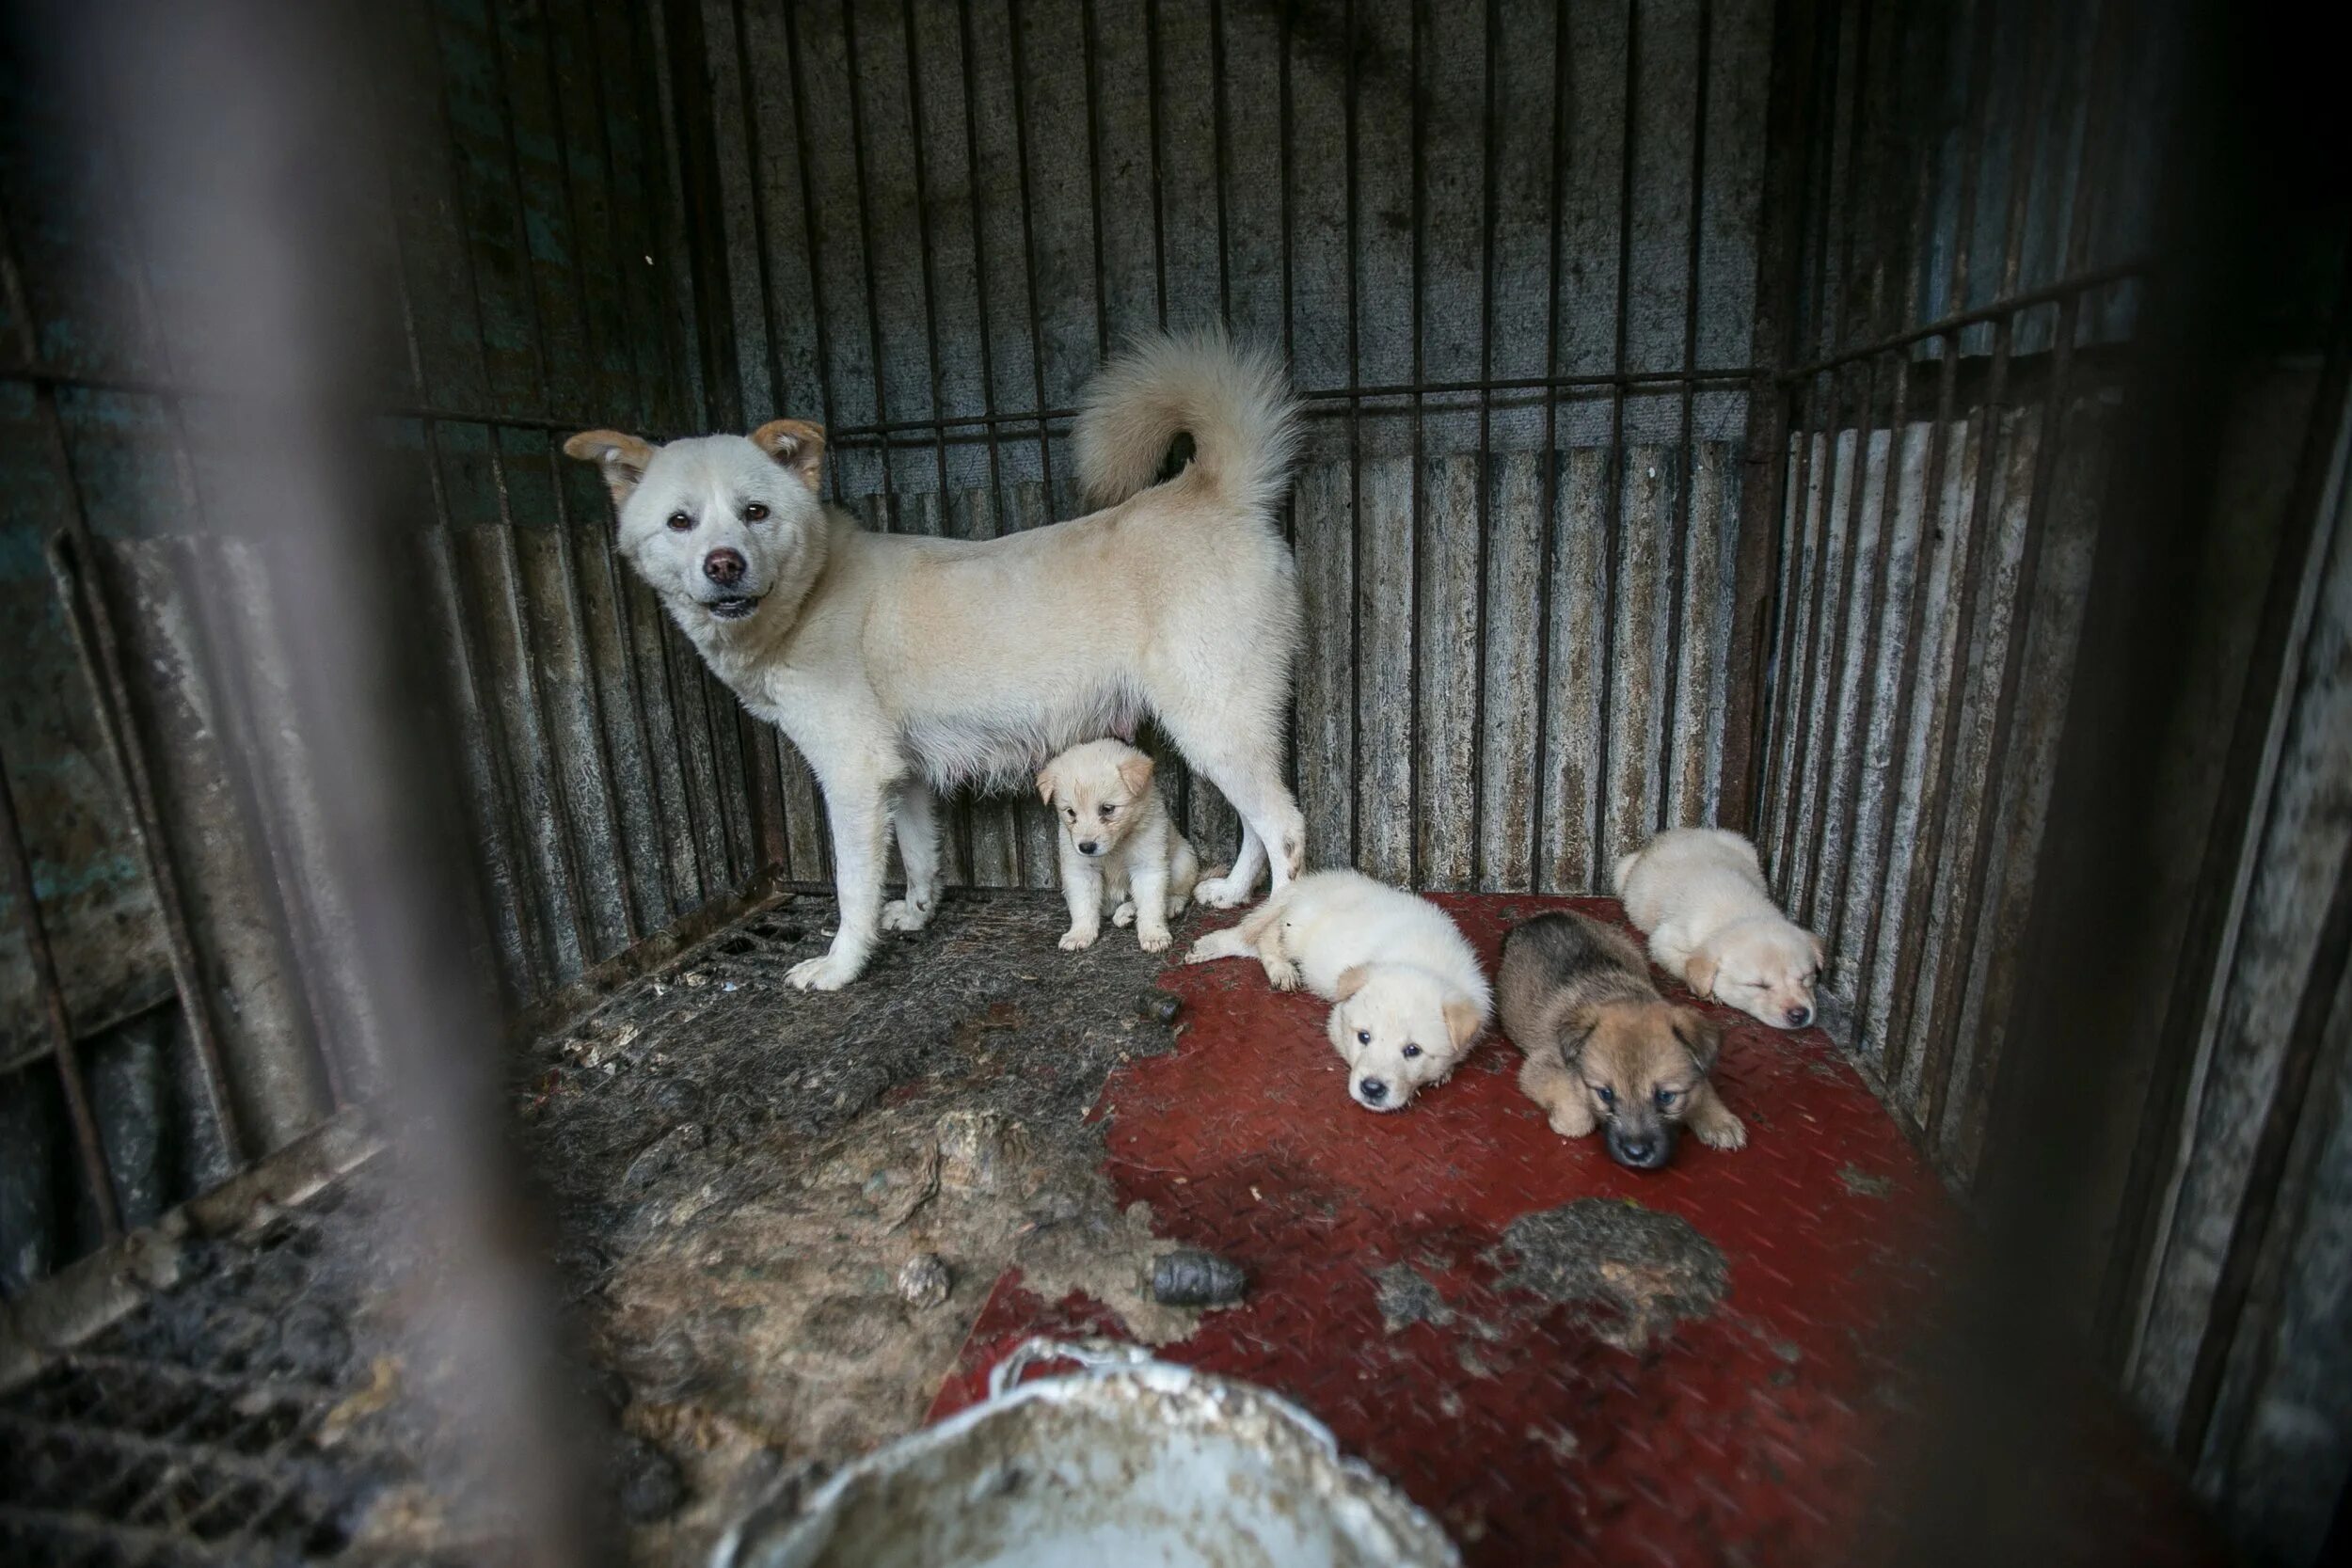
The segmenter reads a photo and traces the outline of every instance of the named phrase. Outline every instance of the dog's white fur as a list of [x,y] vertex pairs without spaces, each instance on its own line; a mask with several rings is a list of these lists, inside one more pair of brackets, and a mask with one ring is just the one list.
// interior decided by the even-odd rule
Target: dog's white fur
[[1660,966],[1684,981],[1694,993],[1731,1005],[1777,1028],[1800,1028],[1816,1017],[1814,987],[1824,955],[1819,939],[1787,918],[1772,902],[1756,847],[1745,836],[1724,830],[1693,828],[1670,831],[1615,863],[1612,880],[1631,923],[1648,935],[1650,955]]
[[[1212,336],[1152,339],[1105,369],[1090,391],[1073,434],[1079,476],[1098,513],[987,542],[869,533],[818,498],[824,438],[818,426],[780,419],[745,436],[709,436],[659,446],[606,430],[574,436],[564,450],[599,466],[619,509],[618,546],[709,663],[754,714],[780,726],[808,760],[827,800],[841,916],[830,952],[789,972],[796,987],[834,990],[862,973],[880,929],[915,930],[930,921],[939,892],[933,790],[975,781],[1007,787],[1073,743],[1154,717],[1188,763],[1232,802],[1244,826],[1232,872],[1195,890],[1201,902],[1230,908],[1248,898],[1270,855],[1277,889],[1297,874],[1304,856],[1304,820],[1281,776],[1283,725],[1303,613],[1295,565],[1275,516],[1298,445],[1296,404],[1275,363]],[[903,899],[882,904],[887,836],[893,823],[908,882]],[[1176,478],[1146,489],[1180,432],[1193,436],[1195,457]],[[740,574],[721,582],[707,568],[736,563]]]
[[1349,1066],[1351,1098],[1370,1110],[1404,1109],[1422,1087],[1445,1081],[1491,1018],[1491,990],[1474,952],[1453,920],[1435,905],[1351,870],[1327,870],[1305,876],[1276,892],[1234,927],[1206,934],[1187,952],[1187,963],[1255,954],[1276,990],[1305,988],[1334,1004],[1326,1025],[1332,1044]]
[[1200,872],[1195,848],[1172,822],[1153,779],[1154,762],[1148,754],[1115,738],[1082,743],[1058,754],[1037,775],[1037,788],[1059,822],[1059,871],[1072,923],[1058,944],[1065,950],[1083,950],[1098,940],[1104,905],[1112,901],[1114,926],[1135,925],[1140,948],[1148,953],[1165,950],[1170,943],[1169,923],[1184,913]]

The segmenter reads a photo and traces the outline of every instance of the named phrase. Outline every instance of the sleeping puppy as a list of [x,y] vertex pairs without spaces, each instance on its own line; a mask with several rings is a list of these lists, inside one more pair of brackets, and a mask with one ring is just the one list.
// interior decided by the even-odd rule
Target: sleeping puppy
[[1404,1109],[1421,1088],[1446,1080],[1491,1016],[1491,994],[1473,950],[1450,917],[1434,905],[1349,869],[1312,873],[1278,889],[1235,927],[1203,935],[1185,957],[1188,963],[1255,954],[1276,990],[1305,988],[1334,1004],[1327,1020],[1328,1038],[1349,1067],[1351,1097],[1360,1105],[1379,1113]]
[[1141,950],[1158,953],[1170,943],[1168,922],[1182,915],[1200,872],[1195,849],[1172,823],[1153,781],[1154,760],[1131,745],[1108,738],[1084,743],[1058,753],[1036,777],[1038,791],[1060,821],[1059,869],[1073,925],[1058,944],[1065,950],[1082,950],[1097,941],[1104,900],[1114,903],[1113,923],[1120,927],[1134,923]]
[[1610,1157],[1631,1169],[1655,1170],[1670,1163],[1679,1127],[1686,1126],[1709,1147],[1735,1150],[1746,1143],[1745,1126],[1722,1102],[1708,1079],[1721,1049],[1718,1027],[1693,1008],[1668,1005],[1654,986],[1641,950],[1623,933],[1581,914],[1552,911],[1518,925],[1504,938],[1498,987],[1502,1026],[1526,1057],[1518,1079],[1523,1093],[1547,1111],[1552,1130],[1566,1137],[1582,1137],[1600,1126]]
[[1660,966],[1685,982],[1694,993],[1734,1006],[1775,1028],[1801,1029],[1815,1019],[1814,987],[1824,957],[1820,941],[1785,917],[1772,901],[1755,847],[1739,833],[1714,829],[1679,829],[1663,833],[1614,864],[1613,882],[1631,923],[1648,935],[1650,955]]

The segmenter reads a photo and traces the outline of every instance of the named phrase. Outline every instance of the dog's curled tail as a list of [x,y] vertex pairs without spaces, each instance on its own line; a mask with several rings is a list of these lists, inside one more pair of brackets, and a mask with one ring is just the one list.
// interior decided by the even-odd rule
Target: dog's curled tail
[[1089,387],[1073,436],[1082,489],[1090,503],[1102,507],[1128,499],[1152,483],[1177,435],[1190,434],[1195,448],[1189,473],[1231,505],[1270,519],[1285,496],[1300,439],[1297,404],[1279,364],[1270,354],[1236,348],[1220,329],[1179,335],[1154,334],[1136,342],[1107,364]]

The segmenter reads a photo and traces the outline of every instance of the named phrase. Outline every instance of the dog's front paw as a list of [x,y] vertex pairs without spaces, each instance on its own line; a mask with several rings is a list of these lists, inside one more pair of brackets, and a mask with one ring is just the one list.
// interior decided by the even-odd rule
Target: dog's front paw
[[1295,963],[1286,959],[1268,960],[1263,967],[1271,988],[1280,992],[1297,990],[1301,982],[1300,971]]
[[1134,923],[1136,917],[1136,906],[1131,899],[1120,903],[1113,912],[1111,918],[1114,926],[1123,928]]
[[1098,938],[1098,931],[1073,927],[1059,939],[1058,946],[1065,951],[1079,951],[1090,947]]
[[1196,901],[1207,908],[1229,909],[1237,907],[1249,899],[1252,887],[1229,876],[1208,879],[1196,884],[1193,895]]
[[1547,1118],[1550,1129],[1565,1138],[1580,1138],[1589,1135],[1594,1130],[1594,1123],[1590,1115],[1580,1110],[1553,1110]]
[[1737,1150],[1745,1147],[1747,1140],[1746,1129],[1740,1118],[1725,1110],[1715,1117],[1708,1118],[1704,1124],[1692,1123],[1692,1130],[1704,1144],[1711,1148],[1724,1150]]
[[918,902],[911,898],[890,901],[882,908],[879,924],[883,931],[913,932],[922,930],[931,918],[935,906],[931,901]]
[[836,953],[829,953],[796,964],[787,974],[787,982],[799,990],[827,991],[839,990],[859,976],[865,966],[865,958],[851,958]]
[[1137,930],[1138,944],[1141,950],[1148,953],[1156,953],[1166,950],[1171,943],[1171,934],[1164,926],[1148,927],[1140,926]]

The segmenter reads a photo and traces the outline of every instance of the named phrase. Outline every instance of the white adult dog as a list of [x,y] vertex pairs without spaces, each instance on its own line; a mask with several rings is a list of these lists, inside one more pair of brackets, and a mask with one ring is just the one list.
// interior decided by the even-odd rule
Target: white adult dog
[[1659,965],[1684,981],[1694,993],[1736,1006],[1775,1028],[1802,1028],[1816,1017],[1814,988],[1824,955],[1820,939],[1788,920],[1772,902],[1756,850],[1747,838],[1727,830],[1693,828],[1668,831],[1615,863],[1612,879],[1630,921],[1648,936],[1650,955]]
[[[1304,820],[1281,776],[1283,723],[1303,617],[1295,564],[1276,519],[1298,445],[1296,403],[1275,362],[1209,336],[1152,338],[1104,368],[1090,389],[1073,433],[1078,476],[1096,514],[983,543],[871,533],[819,499],[823,431],[794,420],[660,446],[607,430],[572,436],[565,451],[599,466],[619,511],[618,546],[709,663],[754,714],[780,726],[811,764],[825,798],[834,840],[840,921],[831,950],[789,972],[801,989],[836,990],[863,972],[880,929],[919,930],[936,909],[939,861],[933,791],[970,782],[1009,788],[1064,748],[1154,718],[1189,764],[1225,795],[1244,824],[1232,872],[1195,889],[1200,902],[1226,909],[1246,901],[1270,857],[1275,888],[1297,874],[1304,856]],[[908,885],[903,899],[882,904],[887,835],[894,822]],[[1192,436],[1194,458],[1173,480],[1152,483],[1180,432]]]

